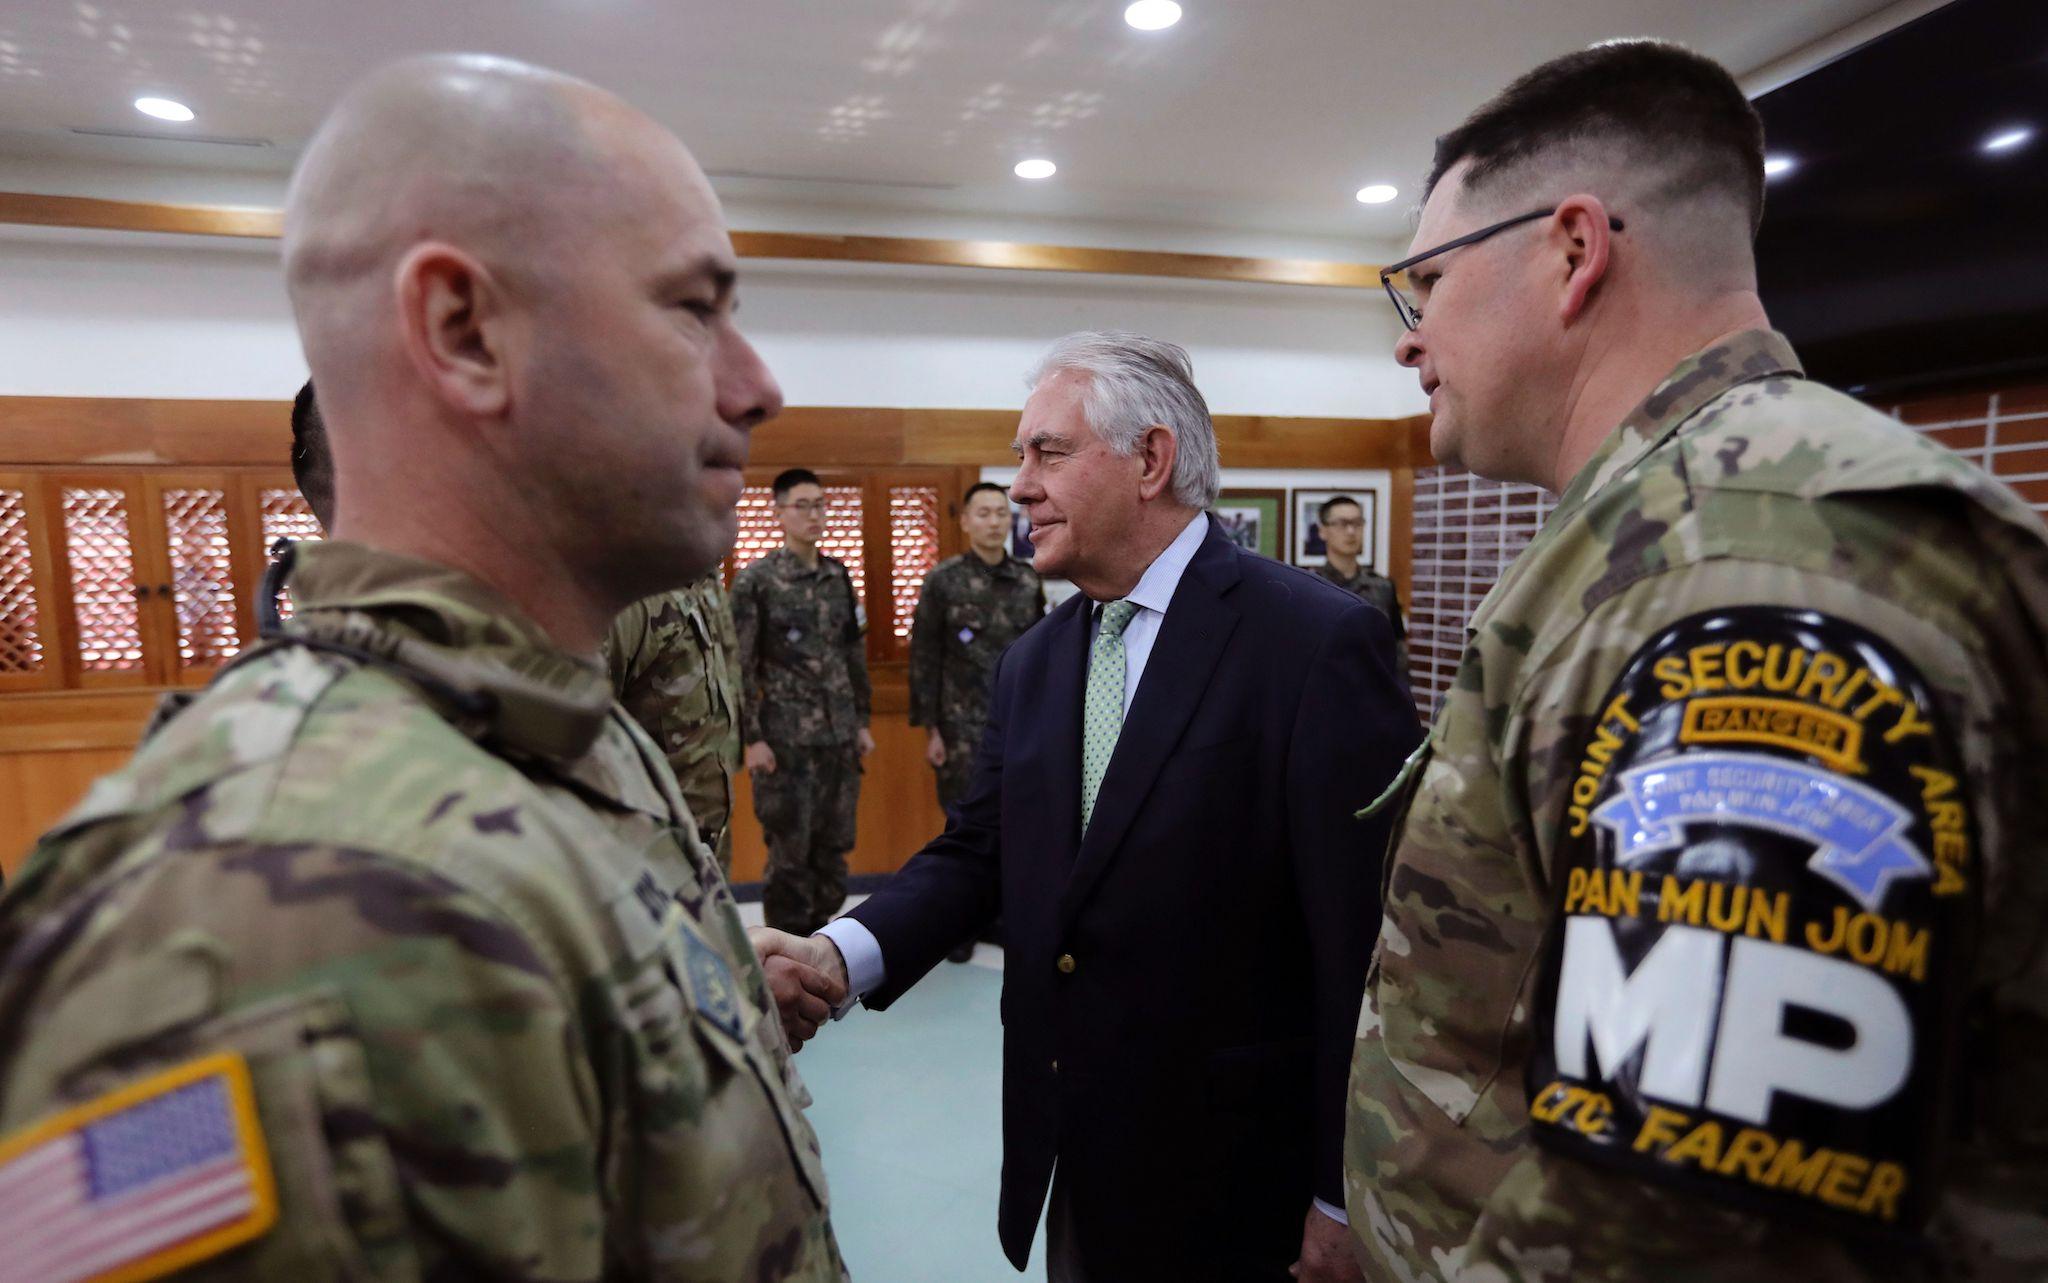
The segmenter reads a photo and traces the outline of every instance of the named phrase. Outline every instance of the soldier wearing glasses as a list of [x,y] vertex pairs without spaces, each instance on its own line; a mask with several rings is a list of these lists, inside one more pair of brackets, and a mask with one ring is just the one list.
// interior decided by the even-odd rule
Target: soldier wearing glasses
[[1397,667],[1396,678],[1405,690],[1409,684],[1409,661],[1404,620],[1394,583],[1360,560],[1364,543],[1364,515],[1362,505],[1351,496],[1339,495],[1325,501],[1316,511],[1326,550],[1326,563],[1314,569],[1317,574],[1367,601],[1386,616],[1393,630]]
[[848,852],[854,847],[862,759],[875,748],[869,729],[870,689],[864,654],[863,615],[845,565],[819,551],[829,504],[816,474],[792,468],[776,477],[771,492],[786,544],[738,573],[731,590],[743,685],[744,762],[754,784],[754,805],[769,850],[762,904],[767,925],[806,936],[829,920],[844,903]]
[[1395,350],[1430,395],[1438,460],[1560,492],[1557,510],[1475,613],[1462,666],[1425,747],[1411,762],[1353,1066],[1346,1160],[1349,1220],[1377,1278],[1596,1279],[2040,1278],[2048,1264],[2048,1106],[2040,1087],[2048,979],[2048,529],[2014,494],[1960,458],[1870,408],[1810,381],[1759,303],[1751,243],[1763,212],[1762,125],[1719,65],[1669,44],[1626,41],[1568,55],[1530,72],[1440,141],[1412,257],[1386,274],[1406,331]]

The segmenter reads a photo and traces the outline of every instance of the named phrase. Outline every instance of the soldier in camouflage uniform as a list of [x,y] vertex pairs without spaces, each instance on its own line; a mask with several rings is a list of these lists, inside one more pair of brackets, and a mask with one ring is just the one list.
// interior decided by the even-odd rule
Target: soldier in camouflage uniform
[[936,773],[940,806],[950,809],[965,792],[975,751],[985,726],[993,669],[1003,650],[1047,612],[1043,587],[1032,566],[1005,551],[1011,513],[1005,491],[994,483],[977,483],[962,498],[961,524],[972,550],[942,562],[925,579],[913,621],[909,663],[910,724],[928,728],[927,756]]
[[732,778],[740,767],[738,647],[730,599],[715,568],[690,586],[634,603],[614,620],[604,646],[617,699],[664,752],[705,843],[714,850],[720,869],[730,877]]
[[[804,1093],[731,899],[656,748],[616,706],[596,651],[606,621],[661,585],[644,567],[711,565],[730,538],[747,428],[779,407],[779,390],[730,321],[731,251],[708,184],[672,136],[594,86],[498,59],[441,57],[394,63],[349,92],[305,153],[286,213],[285,268],[340,474],[333,542],[299,546],[288,569],[296,617],[244,655],[45,836],[0,906],[0,1185],[46,1196],[0,1201],[10,1277],[650,1279],[843,1279]],[[654,278],[704,305],[700,328],[684,331]],[[67,1161],[87,1172],[70,1214],[38,1213],[66,1184]],[[391,318],[415,307],[409,360]],[[411,553],[437,548],[468,571]],[[679,381],[632,383],[653,369]]]
[[732,596],[742,676],[744,759],[754,784],[755,806],[768,850],[762,905],[767,926],[807,936],[837,913],[846,899],[847,855],[855,844],[862,760],[875,746],[868,729],[870,694],[863,639],[864,616],[845,566],[817,549],[825,529],[827,499],[814,473],[792,468],[777,477],[771,489],[786,545],[742,570],[734,580]]
[[1395,637],[1396,677],[1405,691],[1409,684],[1409,656],[1405,638],[1405,623],[1394,583],[1359,560],[1364,540],[1363,506],[1350,496],[1336,496],[1322,503],[1317,513],[1326,548],[1326,561],[1314,572],[1368,602],[1387,616]]
[[1441,142],[1416,244],[1456,247],[1402,267],[1403,359],[1432,393],[1437,458],[1563,490],[1557,510],[1475,613],[1461,671],[1410,778],[1355,1055],[1347,1146],[1347,1209],[1375,1276],[1390,1279],[2040,1279],[2048,1270],[2048,1095],[2039,1087],[2048,1032],[2048,723],[2048,530],[2013,494],[1959,458],[1858,403],[1809,381],[1755,298],[1749,243],[1762,200],[1761,126],[1724,70],[1672,46],[1631,42],[1565,56],[1524,78]]

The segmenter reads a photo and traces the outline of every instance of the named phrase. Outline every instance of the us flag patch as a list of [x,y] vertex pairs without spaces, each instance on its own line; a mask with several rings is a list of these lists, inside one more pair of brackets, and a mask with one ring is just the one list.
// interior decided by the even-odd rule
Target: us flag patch
[[230,1053],[198,1059],[104,1095],[0,1141],[0,1283],[123,1283],[156,1278],[255,1238],[269,1229],[278,1217],[274,1184],[244,1057]]

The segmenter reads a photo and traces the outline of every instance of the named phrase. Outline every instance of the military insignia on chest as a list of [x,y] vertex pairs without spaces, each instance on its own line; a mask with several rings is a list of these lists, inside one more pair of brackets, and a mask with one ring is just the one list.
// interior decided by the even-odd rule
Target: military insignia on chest
[[706,941],[687,925],[680,926],[678,965],[682,972],[680,979],[693,1005],[704,1019],[737,1040],[742,1036],[742,1020],[738,989],[730,968],[724,958]]
[[1973,914],[1970,826],[1956,748],[1943,729],[1934,693],[1899,649],[1864,628],[1816,612],[1750,606],[1691,617],[1655,636],[1630,661],[1586,733],[1555,847],[1561,901],[1537,993],[1537,1040],[1527,1082],[1536,1137],[1551,1148],[1771,1213],[1879,1228],[1915,1226],[1930,1208],[1941,1107],[1934,1084],[1955,1028],[1960,962]]

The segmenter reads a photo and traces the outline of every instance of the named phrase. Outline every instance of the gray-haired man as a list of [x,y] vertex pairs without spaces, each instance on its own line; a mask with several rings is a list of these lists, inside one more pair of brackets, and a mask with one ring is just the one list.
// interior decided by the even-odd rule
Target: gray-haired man
[[947,829],[862,907],[810,938],[758,932],[756,948],[826,968],[881,1010],[1001,911],[1005,925],[1005,1164],[998,1229],[1011,1260],[1022,1268],[1049,1184],[1048,1265],[1053,1280],[1268,1280],[1356,1278],[1337,1206],[1345,1077],[1373,926],[1384,825],[1353,818],[1386,784],[1420,733],[1392,674],[1392,638],[1384,615],[1310,574],[1241,552],[1203,515],[1218,490],[1218,457],[1210,417],[1180,348],[1134,335],[1096,332],[1062,339],[1033,374],[1016,444],[1022,465],[1011,496],[1029,512],[1039,571],[1072,580],[1081,591],[1003,653],[971,782]]

